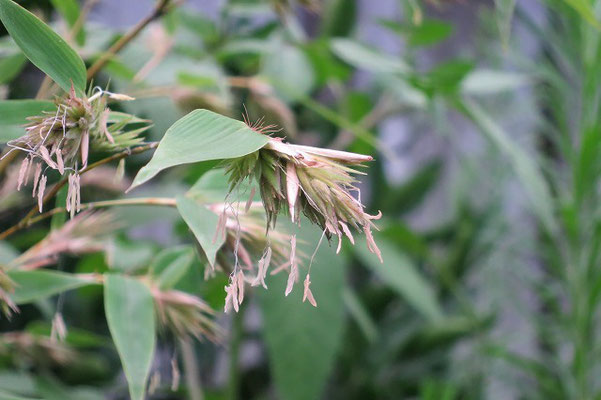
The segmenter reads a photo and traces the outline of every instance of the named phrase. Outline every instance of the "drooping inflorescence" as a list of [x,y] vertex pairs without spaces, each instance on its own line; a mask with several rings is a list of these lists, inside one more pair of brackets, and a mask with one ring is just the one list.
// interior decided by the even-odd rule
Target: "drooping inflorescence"
[[[373,160],[371,156],[307,146],[289,144],[278,138],[271,138],[265,147],[253,153],[229,162],[227,166],[231,188],[238,186],[246,179],[255,177],[259,185],[261,196],[267,217],[268,226],[274,227],[278,215],[281,209],[287,206],[288,213],[294,223],[299,224],[301,213],[323,230],[328,239],[333,235],[338,236],[339,241],[337,251],[340,252],[342,236],[346,236],[354,245],[354,238],[350,228],[365,232],[369,250],[377,255],[382,262],[381,254],[373,238],[371,230],[374,226],[372,220],[381,218],[381,214],[373,216],[366,213],[360,200],[360,191],[355,185],[357,181],[352,175],[361,173],[349,166],[360,166],[364,162]],[[357,199],[350,193],[357,192]]]
[[[370,156],[347,152],[286,143],[283,139],[271,137],[266,146],[250,154],[227,162],[226,171],[229,176],[230,192],[239,187],[247,180],[256,179],[259,189],[267,221],[267,234],[275,228],[277,217],[282,209],[286,209],[293,223],[300,225],[302,213],[313,223],[319,226],[328,240],[334,235],[338,237],[337,254],[341,249],[343,235],[354,244],[354,237],[350,229],[365,232],[368,249],[383,262],[381,254],[372,234],[372,230],[375,226],[372,221],[381,217],[381,212],[374,216],[366,213],[354,175],[362,173],[353,168],[374,159]],[[236,309],[244,295],[244,274],[236,270],[231,275],[230,284],[227,288],[226,309],[232,306]],[[290,269],[285,293],[286,297],[291,292],[294,285],[299,279],[299,272],[296,254],[296,238],[293,234],[289,239],[290,247],[290,255],[285,267]],[[252,125],[246,116],[245,121],[250,128],[262,134],[269,135],[279,131],[274,125],[263,126],[262,119]],[[309,270],[304,281],[304,290],[303,301],[307,300],[316,307],[316,301],[310,289],[310,263]],[[262,258],[258,266],[259,271],[266,269]],[[255,192],[251,191],[250,203]]]
[[97,88],[92,96],[78,96],[73,88],[64,96],[55,98],[56,111],[43,112],[41,115],[29,117],[29,122],[25,127],[26,133],[21,137],[6,143],[11,151],[20,151],[25,153],[18,176],[18,189],[27,184],[33,174],[33,183],[32,196],[38,199],[39,208],[41,213],[48,170],[56,170],[62,175],[68,174],[69,192],[66,206],[72,217],[80,209],[80,198],[79,172],[87,166],[90,149],[109,151],[121,150],[140,143],[142,139],[138,136],[149,127],[123,132],[124,127],[131,122],[146,122],[141,120],[134,120],[133,116],[113,114],[107,106],[107,97],[116,100],[133,100],[128,96],[113,93]]

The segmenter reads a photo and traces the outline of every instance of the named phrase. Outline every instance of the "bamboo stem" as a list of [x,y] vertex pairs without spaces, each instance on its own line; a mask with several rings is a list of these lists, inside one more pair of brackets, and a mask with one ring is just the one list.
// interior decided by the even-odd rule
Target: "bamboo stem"
[[[89,165],[78,173],[81,175],[97,167],[108,163],[117,160],[155,148],[159,144],[156,142],[148,144],[131,149],[129,149],[111,156]],[[22,219],[15,225],[0,233],[0,240],[4,240],[9,236],[29,225],[29,221],[35,216],[38,207],[34,206],[23,219]],[[45,204],[56,195],[61,188],[68,182],[68,178],[66,177],[53,186],[53,187],[44,197],[41,204]]]

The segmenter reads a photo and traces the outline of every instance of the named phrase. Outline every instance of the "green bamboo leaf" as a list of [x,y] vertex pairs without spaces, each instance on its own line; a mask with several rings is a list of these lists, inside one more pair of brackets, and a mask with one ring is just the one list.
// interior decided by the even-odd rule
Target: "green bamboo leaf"
[[0,102],[0,143],[4,143],[17,138],[25,134],[25,130],[22,126],[27,123],[27,117],[41,114],[44,111],[51,111],[56,110],[56,106],[52,101],[34,100],[6,100]]
[[177,253],[176,258],[162,266],[160,274],[157,279],[159,287],[162,290],[172,289],[186,274],[193,262],[195,253],[193,249],[189,247],[180,248]]
[[[315,257],[311,270],[311,289],[317,302],[317,308],[312,307],[308,302],[302,303],[303,288],[302,284],[307,270],[300,270],[300,281],[289,296],[284,296],[287,276],[281,273],[273,276],[268,276],[267,283],[269,290],[258,290],[260,305],[264,319],[263,333],[271,368],[280,399],[291,400],[318,399],[325,383],[331,373],[343,332],[344,320],[344,304],[343,299],[344,277],[343,259],[335,254],[332,248],[326,245],[322,245]],[[305,243],[297,245],[306,254],[312,253],[321,233],[313,228],[303,230],[299,236]]]
[[10,35],[30,61],[53,79],[59,86],[68,91],[72,84],[82,92],[85,91],[86,81],[86,67],[80,56],[57,34],[49,27],[31,13],[11,0],[0,0],[0,18]]
[[376,241],[380,249],[384,263],[380,263],[378,259],[368,249],[364,241],[360,241],[355,247],[357,256],[368,267],[376,273],[384,283],[388,285],[398,293],[412,306],[425,317],[432,322],[437,322],[443,319],[443,312],[437,299],[433,288],[423,275],[421,275],[417,268],[409,258],[388,241],[377,237]]
[[377,73],[393,73],[404,74],[410,71],[406,63],[399,58],[379,51],[371,48],[358,42],[348,39],[339,38],[331,40],[331,48],[335,55],[354,67]]
[[11,295],[12,300],[18,304],[29,303],[38,300],[69,290],[96,283],[87,277],[83,277],[72,274],[54,271],[40,270],[25,271],[17,270],[8,271],[8,276],[14,283],[15,290]]
[[223,235],[216,235],[218,220],[218,216],[204,206],[189,198],[182,196],[177,198],[177,208],[180,214],[197,239],[207,258],[210,265],[214,266],[217,251],[223,245],[224,241]]
[[235,158],[243,156],[258,150],[267,144],[269,138],[256,132],[240,121],[223,116],[207,110],[195,110],[179,120],[168,129],[160,143],[150,162],[138,172],[129,190],[146,182],[155,176],[164,169],[178,165],[213,160]]
[[110,274],[106,276],[104,294],[105,312],[110,332],[121,360],[128,383],[131,400],[143,400],[153,357],[156,339],[155,334],[155,318],[153,298],[149,288],[144,284],[136,279],[119,275]]

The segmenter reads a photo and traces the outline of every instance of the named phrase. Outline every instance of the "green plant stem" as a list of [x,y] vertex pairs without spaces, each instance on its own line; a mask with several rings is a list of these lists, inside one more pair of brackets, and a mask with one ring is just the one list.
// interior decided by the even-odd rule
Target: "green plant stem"
[[200,376],[198,364],[195,354],[193,344],[188,337],[179,341],[184,369],[184,376],[186,384],[188,399],[193,400],[204,400],[204,395],[200,381]]
[[[90,165],[78,172],[81,175],[97,167],[113,161],[128,157],[128,156],[141,153],[158,146],[158,142],[153,142],[115,154]],[[34,206],[25,217],[20,220],[17,224],[0,233],[0,240],[4,240],[9,236],[20,230],[28,225],[30,220],[34,217],[39,207]],[[54,197],[63,186],[68,182],[68,178],[65,177],[52,187],[52,188],[44,197],[41,204],[45,204]]]
[[239,370],[239,359],[241,344],[243,336],[243,323],[245,307],[246,303],[242,303],[239,308],[239,312],[233,314],[232,319],[232,324],[229,354],[229,379],[227,387],[226,399],[231,400],[237,400],[239,397],[240,375]]

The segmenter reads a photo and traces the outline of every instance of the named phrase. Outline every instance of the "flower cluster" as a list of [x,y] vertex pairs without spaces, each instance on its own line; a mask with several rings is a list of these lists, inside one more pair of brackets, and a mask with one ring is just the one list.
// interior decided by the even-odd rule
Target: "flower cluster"
[[218,342],[223,333],[212,318],[215,313],[211,307],[197,297],[181,291],[175,290],[162,291],[156,286],[152,288],[152,293],[154,298],[159,319],[163,325],[170,328],[178,335],[183,336],[190,335],[195,337],[200,340],[203,336],[212,341]]
[[126,132],[122,129],[131,122],[145,122],[134,118],[114,113],[107,107],[107,98],[115,100],[134,100],[130,96],[112,93],[96,87],[94,95],[79,97],[72,86],[70,93],[56,99],[56,111],[45,112],[38,116],[29,117],[25,135],[6,144],[11,151],[23,151],[26,155],[22,162],[18,178],[18,189],[27,184],[33,170],[33,184],[32,197],[37,197],[41,213],[47,179],[46,170],[57,170],[61,175],[69,174],[69,198],[66,206],[72,215],[79,210],[80,198],[79,172],[87,166],[90,148],[112,151],[128,148],[143,141],[139,136],[147,127]]
[[108,212],[99,212],[85,211],[63,224],[61,228],[51,231],[49,235],[10,263],[10,267],[25,270],[31,270],[39,268],[55,263],[60,254],[67,254],[78,255],[105,250],[106,246],[102,238],[119,226]]
[[[373,216],[366,213],[360,199],[360,191],[355,185],[357,181],[352,175],[361,173],[351,167],[373,160],[371,156],[307,146],[289,144],[278,138],[270,138],[268,144],[263,148],[246,156],[230,161],[227,166],[231,188],[236,187],[254,176],[258,182],[267,219],[268,226],[275,227],[276,218],[282,208],[287,206],[288,213],[294,223],[299,224],[301,211],[311,222],[321,227],[328,239],[334,234],[339,238],[337,252],[341,249],[342,236],[346,236],[354,245],[354,239],[350,227],[365,233],[369,250],[377,255],[382,262],[381,254],[373,238],[371,230],[374,225],[372,220],[381,218],[381,214]],[[357,192],[357,199],[350,193]]]
[[[225,312],[233,309],[237,312],[244,298],[244,287],[247,282],[252,286],[262,286],[267,289],[265,281],[270,265],[277,266],[270,271],[272,275],[299,264],[293,250],[289,250],[289,244],[294,239],[289,235],[279,231],[272,231],[265,235],[264,221],[261,203],[249,201],[244,208],[244,213],[238,212],[239,208],[236,204],[221,203],[209,205],[210,209],[220,216],[216,235],[223,235],[224,245],[217,254],[217,268],[230,272],[230,283],[225,289],[226,297]],[[259,258],[256,269],[253,262],[253,258]]]

